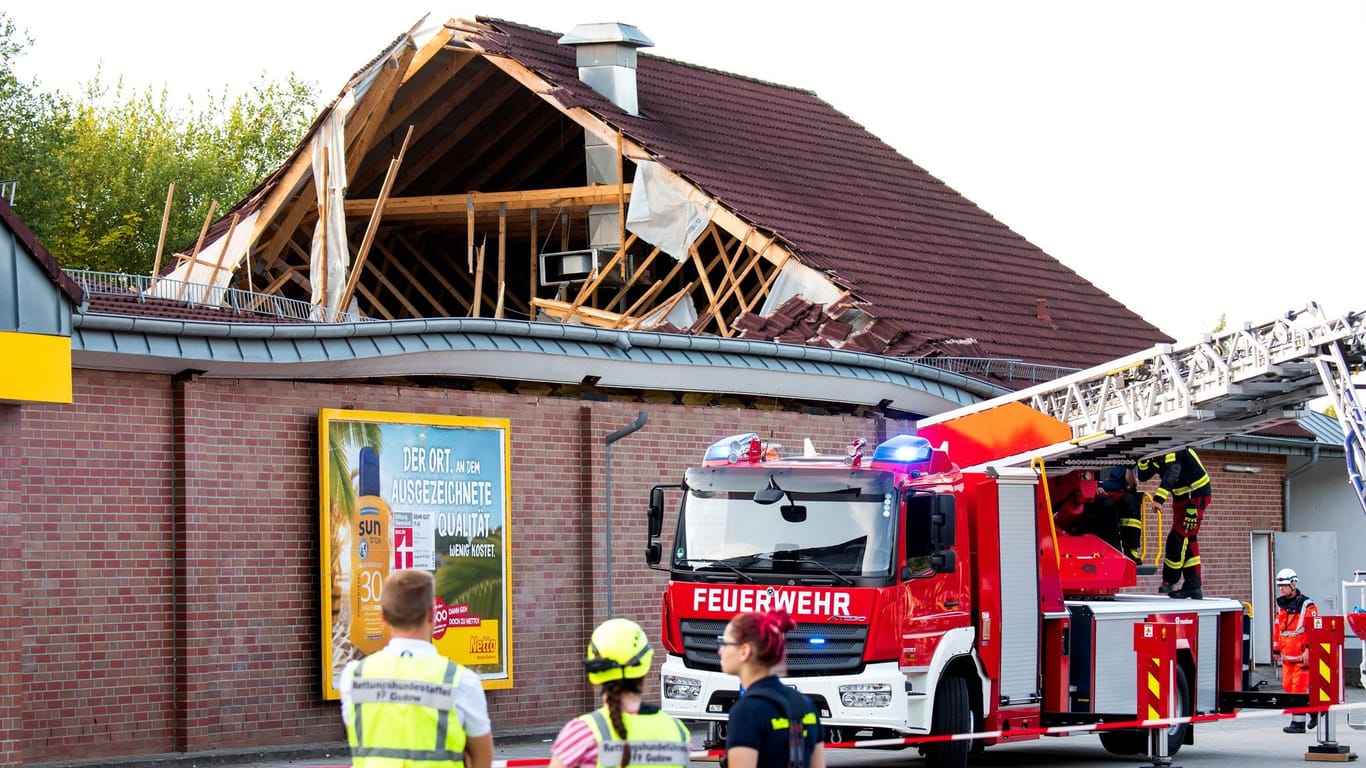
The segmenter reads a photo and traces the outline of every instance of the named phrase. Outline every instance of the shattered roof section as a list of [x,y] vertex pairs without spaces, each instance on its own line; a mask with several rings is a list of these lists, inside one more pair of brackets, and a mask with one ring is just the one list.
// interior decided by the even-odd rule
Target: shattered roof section
[[[478,44],[535,70],[555,87],[555,102],[586,107],[653,152],[661,162],[752,223],[785,239],[800,260],[850,289],[870,314],[894,324],[911,345],[935,346],[931,339],[976,339],[983,355],[1082,368],[1171,339],[1151,324],[1035,246],[812,93],[640,53],[637,80],[641,116],[629,115],[579,81],[573,48],[558,44],[556,34],[506,21],[479,18],[496,30],[481,37]],[[810,329],[773,326],[774,338],[798,335]]]

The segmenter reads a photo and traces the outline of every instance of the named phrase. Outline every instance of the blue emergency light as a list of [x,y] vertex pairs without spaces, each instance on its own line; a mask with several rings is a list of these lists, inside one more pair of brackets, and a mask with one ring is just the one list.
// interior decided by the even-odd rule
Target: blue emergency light
[[902,465],[914,463],[922,463],[930,460],[932,453],[932,447],[928,440],[919,436],[907,435],[900,435],[890,438],[877,446],[873,456],[873,463],[892,464]]

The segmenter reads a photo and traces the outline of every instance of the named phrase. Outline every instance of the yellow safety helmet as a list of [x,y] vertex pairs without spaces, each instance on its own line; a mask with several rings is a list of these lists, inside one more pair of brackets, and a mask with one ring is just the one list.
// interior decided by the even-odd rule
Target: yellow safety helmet
[[614,680],[644,678],[648,673],[652,662],[653,652],[646,634],[636,622],[627,619],[613,618],[599,625],[592,635],[587,648],[584,666],[589,682],[596,685]]

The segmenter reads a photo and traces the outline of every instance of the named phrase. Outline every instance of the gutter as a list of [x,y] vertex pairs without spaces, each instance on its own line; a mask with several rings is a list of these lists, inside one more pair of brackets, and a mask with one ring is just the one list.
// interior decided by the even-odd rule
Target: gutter
[[1319,446],[1315,444],[1312,451],[1310,460],[1305,464],[1287,473],[1283,480],[1282,530],[1288,532],[1290,487],[1292,479],[1310,470],[1319,462],[1320,456]]
[[[564,342],[599,348],[604,360],[630,357],[632,350],[657,350],[697,356],[727,355],[756,360],[756,368],[769,369],[773,375],[799,372],[763,364],[764,360],[862,369],[939,384],[985,400],[1011,392],[1004,387],[930,366],[867,353],[764,341],[595,328],[587,326],[488,318],[435,318],[327,324],[299,323],[228,323],[176,320],[123,315],[73,314],[73,352],[110,353],[135,357],[155,357],[147,352],[90,348],[79,332],[127,335],[154,338],[188,340],[233,340],[280,343],[293,348],[293,343],[305,340],[400,339],[431,335],[519,339],[543,342]],[[375,355],[348,355],[316,362],[323,364],[375,360]],[[634,362],[666,368],[683,365],[640,360]],[[237,362],[226,357],[217,360],[225,365]]]

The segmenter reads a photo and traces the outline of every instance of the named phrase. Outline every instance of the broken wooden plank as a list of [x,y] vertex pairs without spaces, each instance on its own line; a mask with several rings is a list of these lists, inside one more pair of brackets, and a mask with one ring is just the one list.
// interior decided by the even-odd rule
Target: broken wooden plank
[[655,258],[661,253],[661,249],[656,246],[651,251],[642,261],[624,283],[613,298],[603,309],[611,311],[624,297],[628,291],[647,270]]
[[586,325],[605,328],[615,328],[625,319],[622,315],[588,307],[573,307],[570,303],[559,300],[536,298],[531,301],[533,306],[543,311],[553,319],[558,319],[563,323],[571,319],[577,319]]
[[630,237],[601,269],[595,269],[591,279],[584,282],[571,307],[571,312],[586,301],[588,297],[592,295],[619,261],[623,261],[628,249],[635,241],[636,236],[633,232]]
[[392,187],[395,177],[404,157],[412,131],[410,127],[396,157],[391,161],[390,168],[382,185],[380,195],[352,267],[350,277],[341,297],[338,308],[344,311],[357,284],[364,263],[382,215],[383,203]]
[[507,210],[505,205],[499,205],[498,270],[498,279],[499,285],[497,297],[497,302],[494,313],[495,318],[500,319],[504,317],[504,296],[506,285],[506,256],[507,234]]
[[160,268],[164,245],[174,193],[175,185],[173,181],[169,185],[160,231],[153,267],[151,273],[151,277],[155,278]]
[[708,298],[709,304],[704,313],[712,313],[716,320],[723,334],[728,335],[727,328],[723,318],[717,313],[716,294],[712,287],[707,273],[709,268],[704,264],[695,243],[689,250],[697,267],[701,284]]
[[[188,258],[189,261],[194,262],[197,258],[210,225],[214,211],[216,210],[217,201],[212,198],[205,220],[198,238],[192,251]],[[181,281],[181,287],[176,300],[183,300],[186,287],[189,283],[188,279]],[[190,271],[188,268],[185,276],[188,278]]]

